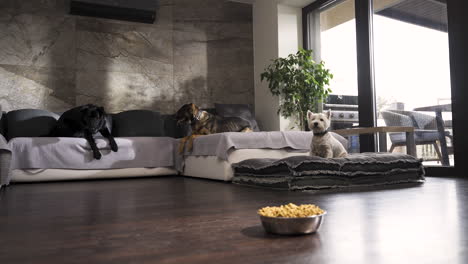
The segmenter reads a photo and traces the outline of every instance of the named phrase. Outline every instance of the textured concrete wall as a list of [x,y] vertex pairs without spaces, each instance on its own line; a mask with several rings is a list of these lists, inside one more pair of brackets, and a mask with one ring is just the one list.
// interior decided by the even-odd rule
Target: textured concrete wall
[[205,107],[211,107],[215,102],[226,103],[254,103],[252,16],[252,6],[220,0],[160,0],[155,24],[145,24],[67,15],[69,2],[65,0],[44,0],[40,1],[16,0],[0,0],[0,105],[6,111],[23,108],[39,108],[60,112],[76,105],[93,103],[105,106],[108,113],[132,109],[151,109],[169,113],[176,111],[182,104],[192,102]]

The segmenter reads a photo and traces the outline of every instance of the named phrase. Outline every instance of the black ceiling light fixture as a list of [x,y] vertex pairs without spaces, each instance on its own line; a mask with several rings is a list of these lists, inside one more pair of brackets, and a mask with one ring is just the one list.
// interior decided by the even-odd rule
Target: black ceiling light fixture
[[157,1],[151,0],[134,0],[130,1],[114,0],[72,0],[70,7],[70,14],[75,15],[112,19],[153,24],[156,17]]

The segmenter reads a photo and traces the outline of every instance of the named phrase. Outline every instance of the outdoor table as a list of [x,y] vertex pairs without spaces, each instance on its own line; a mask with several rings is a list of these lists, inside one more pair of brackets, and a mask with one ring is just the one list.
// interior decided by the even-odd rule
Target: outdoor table
[[442,117],[442,112],[451,112],[452,110],[451,104],[446,104],[442,105],[437,105],[421,107],[416,108],[413,110],[418,111],[435,112],[436,116],[437,130],[438,130],[439,138],[440,146],[441,144],[442,164],[444,166],[450,166],[447,146],[447,142],[445,136],[445,128],[444,121]]

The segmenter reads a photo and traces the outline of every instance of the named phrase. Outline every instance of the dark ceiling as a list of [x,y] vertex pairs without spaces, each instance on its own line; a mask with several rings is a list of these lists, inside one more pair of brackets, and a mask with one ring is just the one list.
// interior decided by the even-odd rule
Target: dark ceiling
[[422,26],[441,31],[447,32],[447,13],[446,0],[403,0],[392,6],[386,8],[377,12],[377,14],[402,21]]

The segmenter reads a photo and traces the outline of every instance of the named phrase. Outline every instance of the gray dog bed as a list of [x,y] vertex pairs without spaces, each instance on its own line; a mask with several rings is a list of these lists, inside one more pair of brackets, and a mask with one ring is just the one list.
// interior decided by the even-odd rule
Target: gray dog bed
[[233,183],[290,190],[312,190],[342,187],[367,186],[383,185],[399,183],[420,183],[424,182],[424,170],[421,161],[412,156],[404,154],[388,153],[361,153],[359,154],[352,154],[345,158],[341,158],[327,159],[318,157],[304,156],[296,156],[283,159],[249,159],[232,165],[234,172]]

